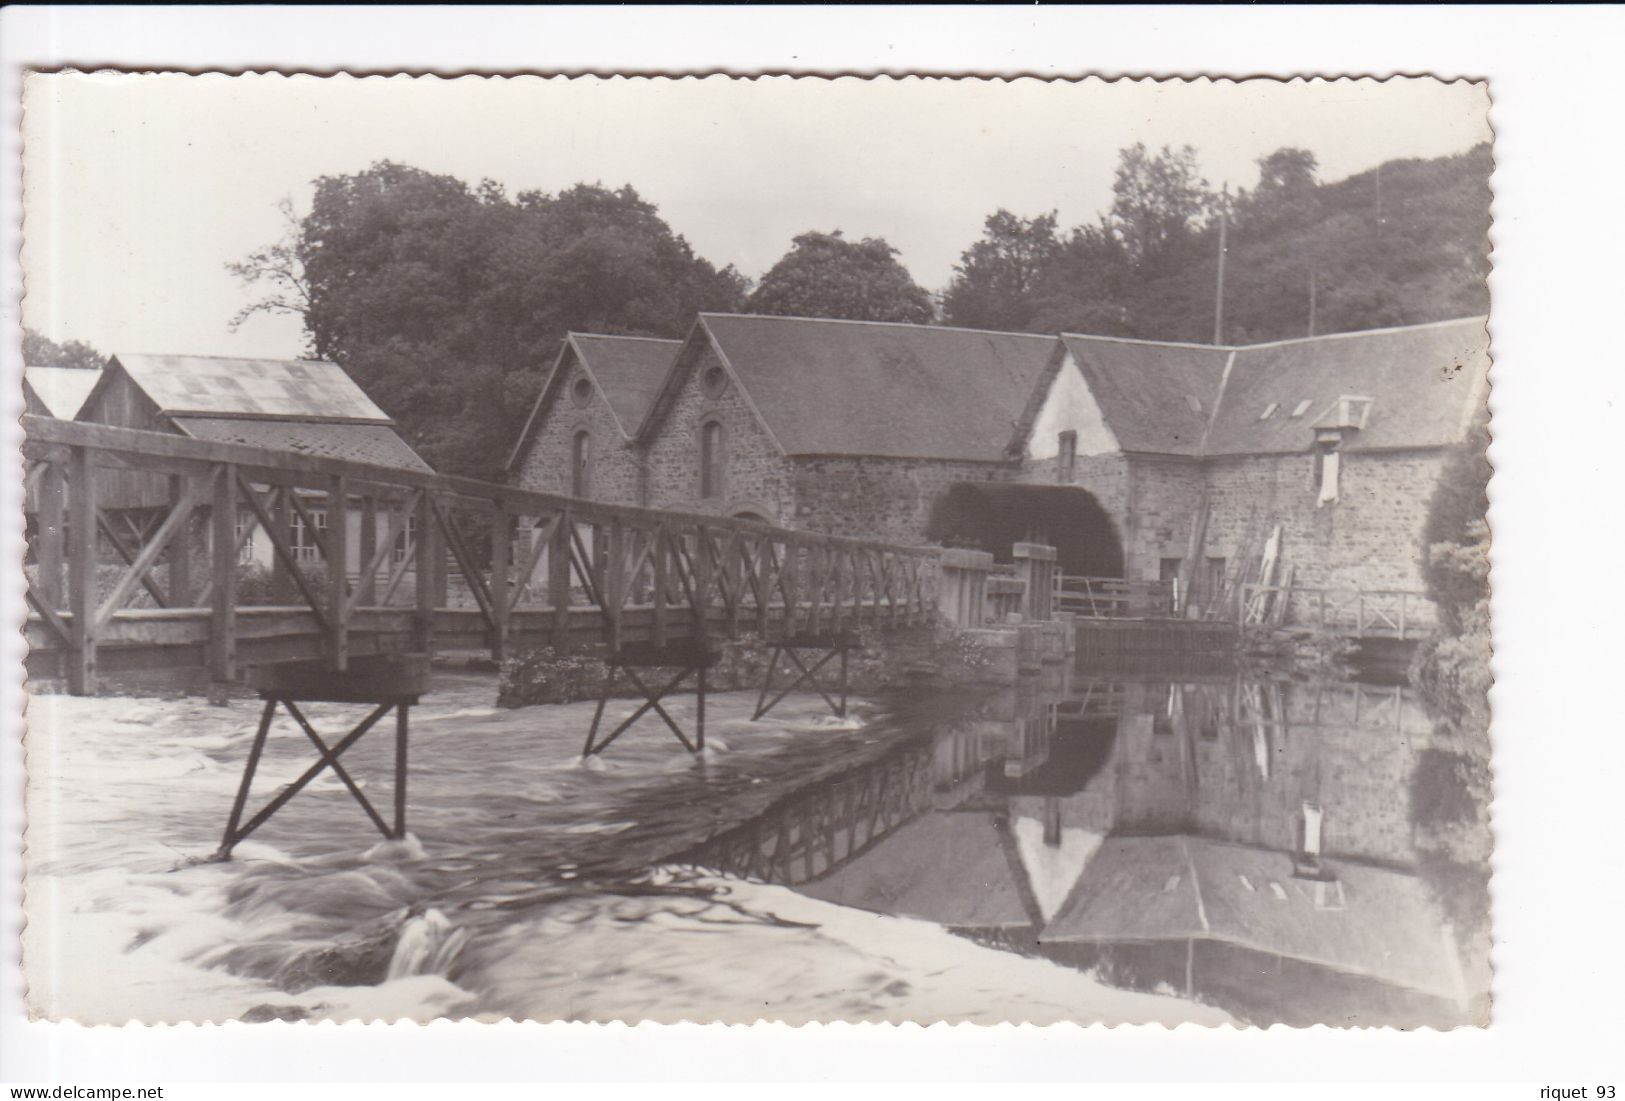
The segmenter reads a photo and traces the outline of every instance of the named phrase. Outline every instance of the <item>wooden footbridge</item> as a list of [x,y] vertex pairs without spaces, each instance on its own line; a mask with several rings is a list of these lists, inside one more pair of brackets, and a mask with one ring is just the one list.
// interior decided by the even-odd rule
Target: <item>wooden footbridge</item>
[[[29,535],[27,657],[30,676],[63,679],[73,694],[95,693],[99,675],[151,669],[204,670],[213,682],[235,682],[243,669],[291,661],[318,661],[339,674],[358,656],[482,649],[499,659],[516,647],[623,647],[760,633],[770,639],[825,638],[868,625],[921,625],[937,613],[937,551],[795,531],[718,516],[600,504],[463,478],[25,415]],[[252,538],[267,538],[274,553],[271,602],[254,604],[243,597],[243,547]],[[123,505],[131,482],[166,486],[168,504],[132,522]]]
[[[937,615],[938,552],[793,531],[713,516],[606,505],[449,476],[25,415],[29,531],[27,656],[29,676],[61,678],[75,695],[95,693],[100,675],[150,669],[203,671],[216,685],[250,679],[264,704],[217,856],[223,858],[325,770],[332,770],[385,838],[405,837],[409,708],[427,688],[428,658],[437,651],[484,649],[499,659],[515,646],[597,647],[647,698],[633,719],[652,709],[691,752],[704,748],[705,669],[718,658],[712,640],[758,632],[802,670],[801,679],[824,691],[797,651],[840,655],[842,670],[857,627],[924,625]],[[286,710],[318,752],[315,763],[251,814],[248,807],[260,759],[277,710]],[[393,816],[386,820],[339,759],[392,709],[396,712]],[[332,743],[307,720],[300,704],[313,701],[365,704],[370,711]],[[268,604],[244,600],[245,546],[261,531],[274,552]],[[696,674],[700,716],[693,743],[660,703],[690,673]],[[678,676],[653,691],[638,678],[641,667],[679,668]],[[602,699],[583,754],[599,752],[631,724],[629,719],[596,743]]]

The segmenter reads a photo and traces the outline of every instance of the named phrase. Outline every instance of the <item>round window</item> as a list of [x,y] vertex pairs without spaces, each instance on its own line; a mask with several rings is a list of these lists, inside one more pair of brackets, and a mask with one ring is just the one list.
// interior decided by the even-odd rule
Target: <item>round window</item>
[[587,377],[583,376],[576,379],[571,388],[572,399],[579,406],[585,406],[590,403],[592,395],[592,383]]
[[705,370],[701,380],[702,388],[705,394],[714,398],[720,396],[727,387],[727,375],[721,366],[713,365]]

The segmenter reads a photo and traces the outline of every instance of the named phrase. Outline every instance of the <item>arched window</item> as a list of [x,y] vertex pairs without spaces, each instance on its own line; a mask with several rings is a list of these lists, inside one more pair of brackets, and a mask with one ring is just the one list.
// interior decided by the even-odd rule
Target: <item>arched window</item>
[[572,495],[579,498],[586,498],[590,495],[592,458],[591,435],[587,430],[580,430],[573,436],[572,465]]
[[723,496],[724,475],[726,456],[724,429],[720,421],[712,420],[703,423],[701,430],[701,498],[708,500]]

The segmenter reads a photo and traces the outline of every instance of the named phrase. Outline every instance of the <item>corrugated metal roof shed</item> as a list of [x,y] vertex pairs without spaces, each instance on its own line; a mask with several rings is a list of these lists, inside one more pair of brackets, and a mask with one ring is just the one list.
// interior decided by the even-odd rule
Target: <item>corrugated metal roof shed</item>
[[323,457],[422,471],[431,469],[389,424],[324,423],[231,418],[173,417],[173,422],[180,431],[195,438],[219,442],[233,443]]
[[1057,346],[1053,336],[991,332],[918,325],[750,315],[701,314],[700,324],[737,376],[771,432],[788,454],[914,457],[994,462],[1006,458],[1031,394]]
[[27,366],[24,372],[24,384],[31,390],[52,417],[67,420],[73,419],[101,376],[101,371],[72,368],[35,366]]
[[164,413],[332,421],[393,423],[341,368],[330,362],[307,360],[293,361],[192,356],[119,354],[112,358]]

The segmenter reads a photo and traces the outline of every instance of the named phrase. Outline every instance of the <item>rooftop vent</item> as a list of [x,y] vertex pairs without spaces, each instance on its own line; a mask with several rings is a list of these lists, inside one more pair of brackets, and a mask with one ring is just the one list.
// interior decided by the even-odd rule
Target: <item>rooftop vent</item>
[[1186,401],[1192,412],[1201,414],[1203,410],[1201,401],[1193,395],[1186,394]]
[[1304,399],[1297,404],[1291,414],[1292,418],[1298,418],[1303,416],[1308,410],[1312,403],[1312,399]]
[[1260,416],[1259,420],[1266,420],[1273,416],[1279,407],[1279,403],[1271,402],[1266,407]]
[[1330,427],[1362,429],[1366,426],[1374,401],[1371,397],[1352,395],[1344,395],[1339,397],[1330,417]]

